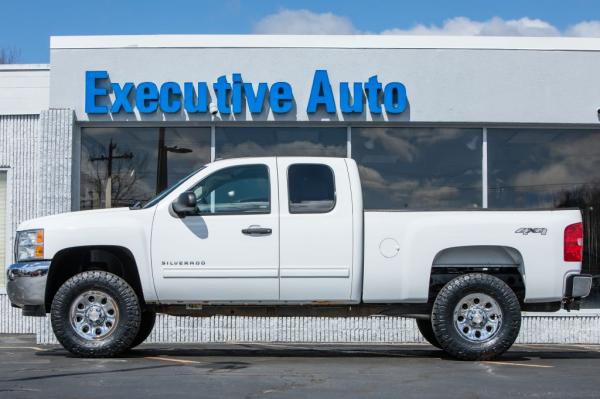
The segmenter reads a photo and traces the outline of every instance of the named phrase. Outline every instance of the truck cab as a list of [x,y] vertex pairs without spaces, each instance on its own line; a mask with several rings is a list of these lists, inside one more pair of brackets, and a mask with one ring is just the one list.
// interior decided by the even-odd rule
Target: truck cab
[[358,303],[361,298],[362,228],[361,192],[352,193],[351,179],[355,179],[354,188],[361,189],[358,176],[350,176],[348,165],[352,160],[337,158],[246,158],[218,162],[199,172],[197,179],[184,184],[183,194],[172,193],[155,206],[150,249],[152,261],[152,273],[158,299],[161,303],[172,303],[177,301],[224,303],[306,303],[321,301],[343,304]]

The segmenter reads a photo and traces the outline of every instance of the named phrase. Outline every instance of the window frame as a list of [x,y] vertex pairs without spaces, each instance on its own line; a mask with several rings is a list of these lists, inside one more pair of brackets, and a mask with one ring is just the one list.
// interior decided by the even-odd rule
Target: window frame
[[[302,162],[300,163],[295,163],[288,165],[286,172],[287,185],[288,209],[287,209],[289,214],[325,214],[330,213],[336,208],[337,204],[337,193],[336,178],[335,173],[333,169],[330,165],[322,163],[306,162]],[[331,173],[333,180],[333,206],[326,211],[313,211],[309,212],[301,211],[292,211],[291,207],[290,188],[290,177],[289,173],[292,166],[296,166],[298,165],[311,165],[324,166],[328,168]]]
[[198,211],[198,213],[194,215],[189,215],[189,217],[206,216],[215,216],[248,215],[268,215],[272,214],[272,198],[271,191],[272,187],[271,180],[271,172],[268,164],[262,163],[250,163],[252,164],[231,165],[214,171],[203,178],[190,188],[186,191],[194,192],[196,188],[204,182],[208,178],[216,173],[230,169],[235,168],[253,166],[261,166],[265,168],[267,172],[268,186],[268,212],[260,212],[256,211],[250,212],[241,212],[233,211],[229,212],[209,213],[205,213]]
[[5,229],[5,256],[2,260],[4,263],[4,267],[1,271],[4,276],[4,284],[0,284],[0,294],[6,294],[6,271],[9,266],[14,260],[14,246],[16,243],[15,239],[16,235],[12,228],[13,218],[12,198],[13,170],[12,166],[5,166],[3,164],[0,168],[0,173],[5,173],[6,179],[5,214],[5,221],[4,226],[0,226]]

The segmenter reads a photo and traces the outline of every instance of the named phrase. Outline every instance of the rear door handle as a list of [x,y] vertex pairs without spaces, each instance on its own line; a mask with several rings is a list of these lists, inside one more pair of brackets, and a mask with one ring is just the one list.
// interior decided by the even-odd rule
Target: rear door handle
[[253,236],[268,235],[272,234],[272,229],[270,228],[265,228],[258,226],[248,226],[250,227],[241,230],[242,234]]

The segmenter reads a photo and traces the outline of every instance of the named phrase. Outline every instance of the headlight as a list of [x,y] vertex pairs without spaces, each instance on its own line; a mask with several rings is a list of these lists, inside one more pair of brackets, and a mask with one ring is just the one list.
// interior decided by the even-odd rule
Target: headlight
[[35,230],[29,230],[17,232],[15,257],[16,261],[27,261],[44,259],[44,233],[43,229],[37,229]]

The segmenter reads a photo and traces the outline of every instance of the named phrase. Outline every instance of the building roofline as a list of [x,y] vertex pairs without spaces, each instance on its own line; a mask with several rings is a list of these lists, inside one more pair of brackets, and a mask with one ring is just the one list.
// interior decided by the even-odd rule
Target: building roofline
[[39,71],[50,70],[50,64],[0,64],[0,71]]
[[511,37],[489,36],[426,36],[410,35],[406,36],[392,35],[124,35],[120,36],[51,36],[50,41],[50,49],[97,49],[120,48],[337,48],[360,49],[483,49],[512,50],[571,51],[600,51],[600,38],[546,37]]

